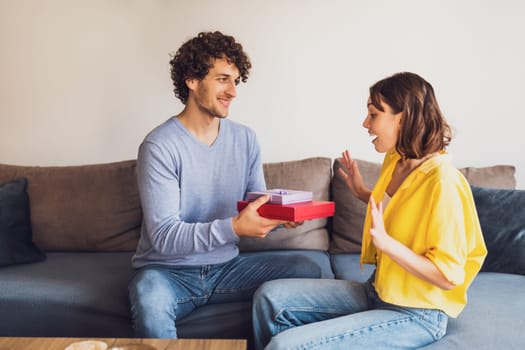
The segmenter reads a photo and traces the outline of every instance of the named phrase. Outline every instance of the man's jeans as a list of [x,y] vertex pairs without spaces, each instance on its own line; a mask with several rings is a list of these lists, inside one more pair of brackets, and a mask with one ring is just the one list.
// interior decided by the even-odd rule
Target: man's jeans
[[281,256],[269,257],[264,255],[243,257],[239,256],[223,264],[195,266],[182,266],[174,267],[159,265],[149,265],[137,270],[129,286],[129,291],[133,324],[136,336],[144,338],[177,338],[176,320],[187,315],[197,308],[204,305],[242,301],[251,301],[255,290],[263,283],[270,280],[293,277],[306,278],[320,278],[321,270],[318,265],[303,257],[293,256]]
[[376,294],[371,282],[361,283],[343,280],[307,280],[292,279],[265,283],[254,296],[253,315],[256,349],[263,349],[267,343],[266,350],[283,349],[289,350],[298,349],[411,349],[420,347],[438,340],[445,335],[448,319],[447,315],[439,310],[402,307],[382,302]]

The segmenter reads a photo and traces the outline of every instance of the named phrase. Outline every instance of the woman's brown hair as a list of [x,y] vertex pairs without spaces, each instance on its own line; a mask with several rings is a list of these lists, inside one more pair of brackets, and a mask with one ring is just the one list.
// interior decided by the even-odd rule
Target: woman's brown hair
[[396,147],[396,151],[404,158],[410,158],[419,159],[431,153],[443,150],[447,147],[451,140],[451,128],[447,123],[438,105],[432,85],[417,74],[406,72],[401,72],[379,81],[370,87],[370,96],[372,103],[377,109],[384,111],[381,101],[387,104],[395,114],[402,112],[400,132]]

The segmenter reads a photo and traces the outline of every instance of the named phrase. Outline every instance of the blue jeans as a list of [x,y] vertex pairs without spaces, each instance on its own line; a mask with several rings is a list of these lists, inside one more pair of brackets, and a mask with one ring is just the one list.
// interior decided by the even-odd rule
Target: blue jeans
[[284,349],[408,349],[417,348],[436,341],[445,335],[448,319],[447,315],[440,310],[402,307],[386,303],[379,299],[371,282],[361,283],[344,280],[309,280],[292,279],[265,283],[254,295],[253,316],[256,349],[263,349],[266,344],[265,350]]
[[261,284],[269,280],[294,277],[307,278],[320,278],[321,270],[319,266],[303,257],[291,256],[250,256],[246,257],[239,256],[225,263],[212,265],[186,266],[177,266],[149,265],[137,270],[129,285],[129,292],[133,325],[136,337],[145,338],[177,338],[176,320],[187,315],[197,308],[204,305],[242,301],[251,301],[254,293]]

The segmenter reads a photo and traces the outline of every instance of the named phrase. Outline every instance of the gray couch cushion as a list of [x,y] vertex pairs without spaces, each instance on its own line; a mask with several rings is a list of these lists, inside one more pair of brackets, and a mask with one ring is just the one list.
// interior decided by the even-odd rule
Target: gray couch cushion
[[28,178],[28,192],[30,200],[31,219],[33,234],[33,240],[37,247],[45,251],[134,251],[138,241],[142,215],[135,173],[135,160],[79,166],[47,167],[10,165],[0,164],[0,183],[20,177]]
[[[318,157],[300,160],[274,163],[267,163],[263,165],[267,188],[279,188],[312,191],[315,200],[328,200],[330,192],[331,172],[331,158]],[[279,229],[272,232],[263,239],[255,238],[241,238],[239,246],[241,251],[250,251],[280,249],[305,249],[328,250],[329,244],[329,236],[327,228],[327,218],[304,221],[304,224],[294,229]]]
[[[330,253],[359,253],[361,250],[362,233],[366,210],[366,204],[352,195],[345,182],[338,170],[343,165],[339,158],[334,161],[333,170],[334,175],[333,179],[332,188],[333,198],[336,205],[333,221],[332,239],[330,249]],[[361,160],[356,160],[364,181],[367,187],[372,188],[377,180],[380,170],[380,164]]]
[[497,166],[479,167],[467,167],[459,169],[465,176],[471,185],[505,189],[516,189],[515,167],[511,165],[495,165]]

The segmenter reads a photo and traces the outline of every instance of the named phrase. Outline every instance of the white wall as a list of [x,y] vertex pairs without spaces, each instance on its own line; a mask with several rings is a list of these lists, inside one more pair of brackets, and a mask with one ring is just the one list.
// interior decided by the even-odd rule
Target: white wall
[[517,167],[518,188],[525,189],[525,157],[521,156],[525,141],[521,129],[525,88],[525,3],[518,0],[480,1],[469,0],[325,1],[273,0],[250,1],[236,0],[209,1],[203,0],[174,1],[162,0],[0,0],[0,162],[29,165],[62,165],[107,162],[135,158],[138,145],[148,131],[181,109],[182,105],[173,97],[168,65],[169,57],[185,40],[204,30],[221,30],[242,42],[254,65],[249,81],[238,89],[238,96],[231,109],[230,117],[257,130],[265,161],[280,161],[316,156],[337,157],[346,147],[358,158],[379,161],[383,158],[375,152],[361,123],[365,115],[368,87],[377,80],[399,71],[412,71],[422,75],[433,84],[442,109],[457,133],[450,150],[457,166],[481,166],[510,163]]

